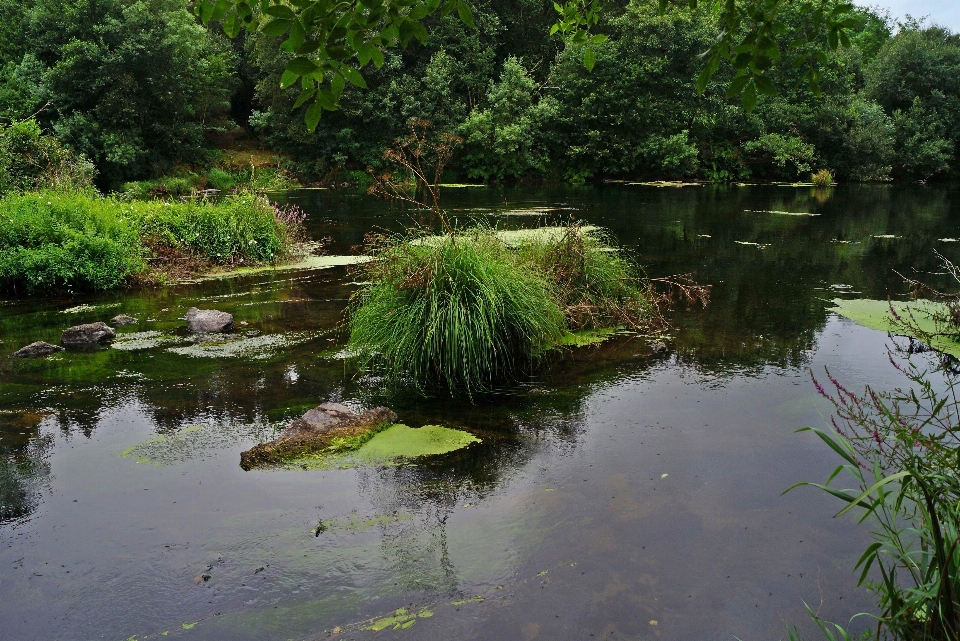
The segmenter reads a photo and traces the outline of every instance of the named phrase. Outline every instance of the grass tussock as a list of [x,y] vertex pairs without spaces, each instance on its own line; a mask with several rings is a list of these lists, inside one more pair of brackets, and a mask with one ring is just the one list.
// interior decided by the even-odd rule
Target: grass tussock
[[389,381],[411,383],[422,390],[441,389],[473,396],[528,368],[549,348],[561,344],[571,330],[627,327],[637,330],[660,329],[664,323],[648,281],[604,236],[588,233],[577,225],[558,233],[535,235],[509,247],[494,230],[483,227],[449,233],[441,237],[378,238],[369,251],[374,259],[364,267],[369,285],[356,295],[350,313],[350,347],[364,364],[382,372]]
[[542,275],[525,269],[503,242],[487,230],[474,230],[431,239],[380,239],[372,250],[375,260],[368,264],[367,275],[371,284],[359,293],[352,307],[350,345],[366,363],[376,366],[392,381],[409,381],[420,387],[444,387],[471,395],[486,390],[495,381],[513,374],[544,346],[559,339],[563,333],[565,316],[553,297],[550,284]]
[[822,188],[831,187],[834,183],[834,178],[830,171],[826,169],[822,169],[811,175],[811,181],[815,187]]
[[274,263],[285,258],[296,241],[302,237],[302,214],[274,207],[264,199],[249,195],[232,196],[217,204],[200,201],[172,203],[154,202],[130,202],[86,192],[44,192],[2,197],[0,205],[0,290],[28,294],[53,291],[106,291],[133,282],[163,282],[169,275],[181,276],[217,265]]

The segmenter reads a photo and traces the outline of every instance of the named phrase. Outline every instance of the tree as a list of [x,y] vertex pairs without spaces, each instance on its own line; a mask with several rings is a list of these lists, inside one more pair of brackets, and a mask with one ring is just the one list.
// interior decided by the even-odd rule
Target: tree
[[[335,4],[322,0],[235,0],[197,0],[196,11],[204,22],[222,20],[225,33],[234,37],[242,28],[286,38],[279,47],[296,56],[287,62],[279,83],[284,89],[299,84],[301,90],[293,108],[308,105],[304,117],[309,130],[314,131],[324,110],[335,111],[347,83],[363,88],[367,85],[361,70],[370,64],[380,68],[386,60],[385,51],[396,46],[406,47],[414,38],[425,43],[428,33],[422,21],[429,15],[456,12],[465,24],[474,27],[471,9],[466,0],[348,0]],[[706,62],[697,81],[701,92],[724,61],[730,63],[738,72],[729,85],[729,95],[740,95],[747,112],[755,108],[758,94],[776,94],[776,88],[766,74],[783,54],[776,38],[787,28],[779,13],[784,6],[802,6],[808,16],[796,38],[798,44],[825,39],[830,49],[851,45],[848,31],[859,23],[857,17],[850,15],[853,4],[831,0],[730,0],[715,4],[715,13],[723,27],[706,53]],[[600,22],[603,9],[602,0],[570,0],[563,5],[554,4],[559,17],[550,30],[570,46],[580,47],[584,66],[590,71],[596,62],[596,46],[606,41],[606,34],[592,32]],[[798,61],[807,68],[803,76],[815,91],[819,91],[821,55],[809,54]],[[661,13],[681,0],[658,0]],[[695,9],[699,0],[683,0]]]

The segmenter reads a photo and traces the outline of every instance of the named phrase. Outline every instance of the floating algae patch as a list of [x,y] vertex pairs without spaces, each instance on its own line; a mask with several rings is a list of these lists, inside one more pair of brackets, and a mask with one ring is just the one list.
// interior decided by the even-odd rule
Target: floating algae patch
[[[550,226],[527,229],[509,230],[501,230],[496,233],[497,237],[509,246],[514,246],[530,242],[540,242],[547,243],[559,241],[568,230],[568,227],[558,226]],[[584,225],[579,228],[582,233],[590,233],[596,231],[598,228],[594,226]]]
[[190,345],[166,349],[166,351],[191,357],[210,358],[248,358],[256,360],[265,360],[270,358],[280,349],[305,342],[317,336],[317,332],[300,332],[298,333],[268,334],[251,337],[243,337],[232,335],[224,335],[222,339],[198,341]]
[[433,616],[433,612],[428,609],[424,609],[417,613],[413,613],[404,608],[401,608],[396,610],[393,616],[383,618],[375,621],[369,626],[363,628],[363,630],[377,632],[387,629],[398,630],[410,628],[415,623],[418,618],[428,618]]
[[194,278],[178,281],[184,283],[194,283],[213,280],[225,279],[272,272],[321,270],[341,266],[346,266],[358,264],[369,261],[370,257],[359,255],[346,255],[324,256],[309,255],[295,262],[277,265],[267,265],[247,267],[241,267],[227,271],[214,272]]
[[894,239],[898,239],[901,237],[900,236],[892,234],[876,234],[871,236],[874,238],[887,240]]
[[768,243],[759,243],[747,241],[734,241],[735,243],[740,245],[757,247],[759,249],[766,249],[771,245]]
[[125,450],[118,455],[122,458],[134,459],[136,463],[157,466],[167,466],[207,458],[217,451],[250,440],[259,440],[273,428],[268,424],[245,424],[241,425],[196,425],[183,428],[174,433],[157,436]]
[[[890,311],[891,304],[898,315],[906,319],[912,315],[912,322],[923,332],[933,334],[939,331],[933,315],[945,312],[945,306],[936,302],[922,300],[908,303],[895,301],[891,303],[883,300],[857,299],[851,300],[835,299],[832,311],[861,325],[870,329],[902,333],[904,329],[894,324]],[[929,346],[945,353],[960,357],[960,342],[945,336],[937,336],[930,339]]]
[[383,515],[364,518],[352,513],[349,517],[330,519],[321,521],[311,532],[316,536],[328,532],[340,532],[359,533],[377,526],[385,526],[393,523],[412,520],[412,516],[408,514],[399,514]]
[[607,340],[615,335],[623,329],[615,326],[614,328],[589,329],[580,330],[573,332],[568,332],[559,340],[555,344],[556,347],[584,347],[599,344]]
[[645,182],[628,182],[627,185],[634,186],[670,187],[678,187],[701,186],[701,183],[695,182],[669,181],[649,181]]
[[280,467],[285,469],[298,470],[320,470],[343,469],[367,465],[396,463],[421,457],[449,453],[482,440],[467,432],[435,425],[429,425],[418,428],[411,428],[402,424],[396,424],[383,429],[367,440],[357,449],[348,451],[321,452],[289,460]]
[[449,183],[439,184],[439,187],[444,188],[484,188],[488,186],[485,184],[471,184]]
[[773,210],[744,210],[745,212],[752,213],[765,213],[777,215],[794,216],[804,216],[811,217],[818,216],[821,214],[806,212],[793,212]]
[[62,310],[58,313],[67,314],[74,314],[94,311],[100,309],[107,309],[119,307],[123,303],[112,303],[108,304],[96,305],[83,304]]
[[185,339],[181,337],[167,334],[157,331],[143,331],[139,332],[125,333],[118,334],[112,343],[110,348],[127,351],[133,351],[147,349],[174,344],[183,343]]

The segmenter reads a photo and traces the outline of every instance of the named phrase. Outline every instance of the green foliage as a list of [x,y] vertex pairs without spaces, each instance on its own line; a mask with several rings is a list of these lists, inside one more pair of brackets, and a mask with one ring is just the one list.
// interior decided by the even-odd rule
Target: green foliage
[[204,132],[222,125],[229,108],[229,84],[234,59],[224,41],[200,26],[182,3],[174,0],[30,0],[26,3],[2,0],[0,5],[10,4],[22,13],[22,29],[8,46],[0,65],[5,90],[0,93],[0,113],[17,119],[49,102],[53,108],[43,115],[44,125],[50,127],[62,141],[94,162],[105,186],[166,170],[178,162],[193,162],[203,157]]
[[350,315],[350,346],[364,362],[381,369],[392,382],[408,382],[422,389],[446,388],[452,393],[462,392],[469,396],[488,390],[494,383],[512,376],[532,361],[536,352],[563,336],[564,315],[552,297],[549,284],[539,275],[523,269],[506,245],[487,229],[477,229],[438,237],[385,239],[373,252],[374,261],[369,263],[368,276],[371,282],[354,299]]
[[8,195],[0,200],[0,288],[17,293],[34,293],[50,290],[85,291],[103,291],[118,287],[145,268],[144,251],[135,228],[119,213],[119,203],[78,193],[72,194],[45,192],[40,194]]
[[216,203],[206,201],[129,203],[127,218],[135,224],[142,238],[152,247],[170,247],[202,258],[215,264],[250,263],[274,263],[285,257],[288,246],[288,231],[277,217],[273,206],[264,198],[248,194],[240,194]]
[[485,180],[521,177],[535,171],[546,171],[549,159],[543,138],[543,130],[555,116],[560,106],[551,98],[536,99],[536,83],[518,59],[510,57],[505,61],[499,82],[491,84],[486,96],[486,108],[473,111],[460,127],[459,134],[463,137],[466,153],[463,162],[468,177]]
[[435,236],[384,239],[371,250],[374,260],[365,267],[370,284],[355,297],[350,312],[350,347],[363,363],[385,373],[390,382],[411,384],[422,390],[443,389],[473,397],[531,367],[538,357],[554,346],[575,343],[568,340],[570,330],[604,330],[615,326],[656,332],[664,324],[648,281],[603,237],[575,225],[567,228],[545,228],[516,238],[481,227]]
[[297,219],[277,210],[262,198],[250,195],[232,196],[217,204],[191,201],[174,203],[126,201],[82,192],[69,193],[48,191],[37,194],[8,195],[0,201],[0,288],[17,293],[36,293],[52,290],[69,291],[103,291],[117,288],[146,273],[146,259],[153,253],[171,251],[197,258],[203,263],[273,263],[285,257],[300,231]]
[[0,124],[0,194],[13,191],[19,192],[49,189],[71,191],[90,187],[96,170],[89,161],[66,148],[55,138],[42,134],[40,127],[35,120],[16,121],[5,127]]
[[813,185],[820,188],[824,188],[832,186],[834,182],[833,176],[829,170],[825,169],[822,169],[811,175],[811,181]]
[[756,140],[745,142],[743,148],[747,155],[762,162],[774,165],[779,176],[792,179],[803,173],[810,171],[810,161],[814,158],[815,148],[798,137],[773,133],[764,135]]

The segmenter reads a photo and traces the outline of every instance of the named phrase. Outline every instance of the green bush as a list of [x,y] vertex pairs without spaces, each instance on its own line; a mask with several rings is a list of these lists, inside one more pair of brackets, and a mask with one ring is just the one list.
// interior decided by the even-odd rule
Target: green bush
[[216,204],[204,201],[168,202],[156,201],[140,202],[101,197],[90,193],[68,193],[44,192],[25,195],[9,195],[0,201],[0,288],[18,293],[33,293],[52,290],[69,291],[102,291],[122,286],[132,278],[147,274],[145,258],[152,254],[178,254],[196,258],[196,268],[201,269],[208,264],[273,263],[284,258],[301,230],[298,214],[276,209],[263,198],[250,195],[232,196]]
[[135,228],[120,216],[117,202],[81,194],[42,193],[25,195],[8,195],[0,200],[0,288],[16,292],[32,293],[46,290],[101,291],[115,288],[144,269],[144,251]]
[[227,191],[233,188],[237,183],[237,177],[231,173],[215,167],[209,171],[207,179],[208,187],[222,191]]
[[153,247],[164,246],[195,255],[216,264],[229,264],[238,262],[261,263],[276,262],[285,256],[288,243],[288,231],[277,218],[274,209],[266,199],[248,194],[229,197],[217,203],[205,201],[131,203],[126,205],[145,243]]
[[464,392],[469,396],[489,389],[496,382],[514,375],[523,365],[531,363],[536,353],[560,339],[564,330],[564,315],[552,296],[550,284],[541,276],[526,269],[501,240],[487,230],[475,230],[431,238],[387,240],[375,248],[368,272],[371,283],[356,296],[351,311],[350,346],[365,363],[379,366],[392,382],[408,381],[421,388],[446,387],[451,393]]
[[90,187],[96,172],[92,164],[85,158],[67,149],[55,137],[44,135],[37,121],[31,119],[12,123],[7,126],[0,125],[0,194],[13,191],[20,192],[42,189],[74,190]]

